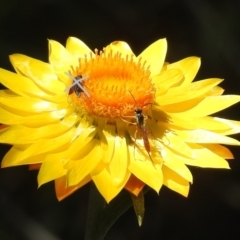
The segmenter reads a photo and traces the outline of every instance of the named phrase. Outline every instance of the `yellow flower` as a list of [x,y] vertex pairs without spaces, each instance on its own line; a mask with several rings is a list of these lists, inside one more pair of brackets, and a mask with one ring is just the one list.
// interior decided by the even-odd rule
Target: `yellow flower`
[[81,41],[72,37],[67,40],[66,48],[57,42],[50,40],[49,64],[20,54],[11,55],[10,59],[16,74],[0,68],[0,82],[8,88],[0,91],[0,122],[2,123],[0,133],[0,142],[13,145],[2,161],[2,167],[6,167],[27,164],[32,168],[40,168],[38,176],[39,186],[55,179],[56,193],[59,201],[90,181],[94,182],[102,196],[109,202],[124,188],[137,196],[145,184],[158,192],[163,185],[187,197],[189,190],[189,185],[192,181],[192,176],[186,165],[202,167],[221,168],[229,168],[226,159],[233,158],[231,152],[220,144],[239,145],[238,141],[227,136],[240,132],[240,122],[209,116],[240,101],[240,96],[228,95],[222,97],[223,89],[217,86],[223,80],[215,78],[192,82],[200,66],[200,58],[190,57],[172,64],[164,63],[168,44],[165,39],[158,40],[143,51],[139,56],[135,56],[128,44],[121,41],[113,42],[102,51],[92,51]]

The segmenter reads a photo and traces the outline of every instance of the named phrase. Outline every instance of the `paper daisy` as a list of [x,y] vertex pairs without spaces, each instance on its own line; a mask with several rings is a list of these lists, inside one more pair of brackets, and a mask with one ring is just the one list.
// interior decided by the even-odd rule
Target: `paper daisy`
[[165,39],[158,40],[145,49],[140,55],[136,56],[126,42],[118,41],[112,43],[101,51],[92,51],[79,39],[71,37],[67,41],[66,48],[56,41],[49,40],[49,64],[20,54],[11,55],[10,59],[16,74],[0,68],[0,81],[7,89],[0,91],[0,142],[13,145],[2,161],[2,167],[22,165],[30,165],[30,168],[39,168],[38,180],[39,186],[54,179],[57,197],[61,200],[92,180],[102,195],[108,203],[124,188],[137,196],[146,184],[158,193],[163,185],[187,197],[189,190],[189,185],[192,181],[192,176],[186,165],[201,167],[220,168],[230,168],[226,160],[234,157],[224,145],[239,145],[238,141],[228,136],[240,132],[240,122],[209,116],[240,101],[240,96],[230,95],[222,95],[223,89],[217,86],[223,80],[214,78],[192,82],[200,66],[200,58],[190,57],[171,64],[164,63],[168,44]]

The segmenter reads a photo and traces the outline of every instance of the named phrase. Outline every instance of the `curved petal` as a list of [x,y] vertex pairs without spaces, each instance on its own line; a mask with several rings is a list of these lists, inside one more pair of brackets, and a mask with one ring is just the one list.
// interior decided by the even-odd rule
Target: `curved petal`
[[227,161],[218,155],[214,153],[205,147],[198,144],[192,144],[189,144],[193,150],[194,156],[193,154],[192,159],[188,158],[183,158],[180,156],[177,157],[182,158],[182,160],[185,164],[193,166],[201,167],[206,168],[220,168],[229,169],[229,165]]
[[28,78],[6,70],[0,68],[0,82],[5,86],[14,92],[24,97],[35,97],[43,98],[48,98],[50,97],[47,93],[42,91],[32,80]]
[[65,109],[69,107],[69,103],[67,101],[60,103],[55,103],[35,98],[15,97],[8,98],[6,97],[1,97],[1,93],[0,95],[0,103],[5,109],[10,111],[11,112],[16,112],[16,113],[20,111],[31,113],[37,113],[48,112],[58,110]]
[[89,150],[87,155],[81,159],[73,161],[71,161],[67,164],[68,172],[67,178],[68,184],[68,186],[72,186],[76,185],[80,182],[95,169],[98,165],[102,158],[102,151],[99,145],[98,141],[91,140],[91,142],[89,142],[88,147]]
[[156,88],[156,99],[160,104],[161,106],[161,102],[160,100],[158,101],[158,96],[159,97],[164,94],[165,97],[169,95],[164,93],[167,93],[168,92],[170,88],[177,84],[181,83],[183,79],[183,75],[181,71],[177,69],[171,69],[162,72],[159,74],[152,77],[152,81]]
[[181,84],[183,85],[187,85],[192,82],[196,75],[200,67],[201,62],[199,57],[189,57],[187,58],[186,58],[177,62],[167,65],[167,69],[172,69],[176,68],[181,70],[184,76],[184,82]]
[[169,90],[164,96],[161,96],[156,98],[156,102],[160,105],[168,105],[172,104],[179,103],[196,98],[203,96],[206,94],[213,88],[217,85],[223,81],[220,79],[215,79],[217,78],[213,79],[208,79],[191,83],[190,85],[186,85],[170,89]]
[[166,39],[160,39],[149,46],[136,58],[140,59],[141,57],[141,61],[144,62],[146,61],[146,66],[149,67],[151,74],[150,76],[153,76],[159,74],[161,70],[166,56],[167,48],[167,43]]
[[182,130],[180,131],[176,130],[176,133],[183,141],[193,143],[215,143],[233,145],[240,145],[240,142],[232,138],[224,136],[220,134],[201,129],[197,129],[195,130]]
[[10,56],[10,60],[16,72],[22,75],[31,79],[47,93],[54,94],[58,94],[63,92],[65,87],[63,83],[58,80],[57,76],[56,76],[52,66],[48,63],[46,63],[36,59],[20,54],[14,54]]
[[78,59],[74,58],[61,44],[55,41],[51,40],[49,40],[49,61],[50,63],[53,67],[56,73],[60,80],[64,82],[64,84],[68,84],[69,80],[65,73],[68,72],[71,66],[75,67],[79,65]]
[[37,164],[42,163],[46,155],[47,154],[43,154],[26,157],[22,156],[24,155],[24,150],[20,150],[22,149],[18,147],[20,146],[13,146],[7,153],[4,157],[2,161],[1,166],[2,168],[14,166],[24,165],[33,164]]
[[225,159],[234,159],[233,155],[229,149],[221,145],[217,144],[202,144],[200,145],[208,149],[219,156]]
[[69,37],[67,40],[66,46],[66,50],[70,52],[74,58],[78,59],[79,58],[84,58],[86,54],[87,55],[91,53],[93,53],[89,47],[82,41],[79,39],[75,37]]
[[158,193],[162,185],[163,181],[162,172],[160,166],[161,165],[155,164],[153,167],[153,163],[150,161],[143,161],[136,159],[134,159],[134,151],[133,147],[129,147],[130,153],[131,158],[130,163],[128,168],[130,172],[143,182],[152,188]]
[[22,124],[20,125],[31,127],[41,127],[49,124],[58,123],[69,113],[68,110],[64,109],[50,112],[46,112],[32,115],[29,116],[25,114],[26,115],[20,116],[12,113],[0,107],[0,122],[4,124],[11,125]]
[[38,140],[45,138],[51,138],[57,136],[64,133],[75,124],[75,120],[77,119],[77,116],[72,115],[67,118],[64,119],[59,123],[36,128],[31,128],[19,125],[14,125],[4,129],[0,130],[0,143],[19,144],[25,144],[32,143]]
[[106,168],[104,168],[100,171],[97,171],[92,173],[91,176],[97,188],[102,195],[108,203],[116,196],[117,196],[120,191],[121,191],[128,180],[130,176],[130,175],[129,171],[125,176],[125,182],[124,180],[120,186],[120,184],[116,185],[111,176],[109,172]]
[[191,119],[203,117],[214,113],[222,110],[240,101],[240,96],[234,95],[225,95],[223,96],[210,96],[202,100],[199,104],[187,111],[183,112],[173,113],[169,113],[170,117],[171,115],[176,116],[182,119],[186,119],[193,118]]
[[116,136],[115,139],[115,147],[113,156],[111,161],[109,164],[109,171],[112,177],[113,182],[117,185],[121,184],[125,179],[125,176],[127,171],[128,161],[129,163],[127,149],[126,140],[121,138],[118,136]]
[[[178,129],[203,129],[218,132],[228,131],[232,128],[226,123],[225,125],[225,123],[218,120],[218,118],[214,117],[207,116],[207,117],[200,118],[192,120],[193,119],[184,120],[176,118],[175,117],[171,118],[171,124],[168,125],[170,125],[169,128]],[[240,125],[238,127],[236,124],[235,129],[236,133],[239,132],[240,128],[239,129]]]
[[189,182],[183,178],[167,167],[165,166],[164,165],[162,169],[163,173],[163,184],[172,190],[179,193],[180,194],[186,197],[188,196],[189,191],[190,187],[189,186]]
[[63,168],[63,164],[62,161],[53,159],[55,160],[49,161],[44,161],[41,166],[38,175],[38,187],[39,187],[45,183],[46,183],[53,180],[63,176],[66,175],[67,170]]
[[183,178],[189,182],[192,182],[193,180],[193,179],[192,175],[190,171],[185,165],[172,151],[167,148],[165,148],[164,151],[164,162],[163,164]]

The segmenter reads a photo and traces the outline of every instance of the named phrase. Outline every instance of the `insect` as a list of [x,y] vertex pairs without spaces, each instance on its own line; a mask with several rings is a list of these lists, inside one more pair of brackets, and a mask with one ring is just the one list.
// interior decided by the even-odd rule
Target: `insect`
[[136,119],[136,130],[134,136],[136,142],[138,132],[140,132],[143,140],[143,144],[145,149],[146,150],[151,161],[153,162],[152,158],[150,154],[151,151],[150,144],[148,137],[148,135],[149,131],[147,130],[145,125],[145,121],[147,118],[148,117],[144,116],[142,109],[144,106],[152,104],[153,103],[148,103],[144,104],[141,108],[137,107],[137,103],[136,100],[131,92],[129,90],[129,92],[134,100],[136,106],[135,111],[134,109],[135,114],[134,118]]
[[90,97],[90,95],[87,90],[83,87],[81,83],[86,79],[88,78],[88,76],[82,77],[82,75],[78,75],[75,77],[74,77],[68,73],[66,71],[65,73],[66,75],[73,80],[73,82],[69,87],[65,89],[65,92],[69,91],[69,95],[70,94],[74,91],[78,98],[79,96],[80,98],[80,93],[83,92],[89,97]]

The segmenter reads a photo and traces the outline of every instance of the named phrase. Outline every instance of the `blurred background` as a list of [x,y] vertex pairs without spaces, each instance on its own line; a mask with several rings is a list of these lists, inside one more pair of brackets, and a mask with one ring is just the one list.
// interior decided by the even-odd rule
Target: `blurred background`
[[[129,43],[135,53],[138,54],[150,44],[160,38],[167,38],[168,44],[167,62],[173,62],[189,56],[201,56],[202,63],[200,71],[197,76],[197,80],[213,77],[225,78],[221,86],[226,89],[225,94],[240,94],[240,1],[216,0],[205,1],[169,0],[121,0],[110,1],[90,0],[86,1],[76,0],[34,0],[9,0],[0,2],[0,67],[13,71],[8,56],[14,53],[21,53],[48,62],[48,50],[47,39],[55,39],[64,45],[68,36],[74,36],[80,38],[92,49],[96,48],[100,49],[115,40],[123,40]],[[189,197],[185,198],[163,187],[160,192],[159,196],[153,191],[149,191],[145,197],[146,212],[142,227],[139,227],[132,207],[122,215],[107,234],[106,240],[130,240],[211,239],[239,239],[240,233],[240,148],[230,147],[236,159],[230,161],[231,170],[222,170],[191,168],[194,178],[194,183],[190,191]],[[48,183],[37,190],[37,171],[28,171],[26,166],[0,169],[0,240],[79,240],[84,238],[88,200],[89,186],[84,187],[71,196],[59,203],[55,196],[53,183]],[[238,104],[220,113],[217,116],[240,120],[240,105]],[[1,144],[1,159],[9,148]],[[240,141],[240,135],[235,137]]]

